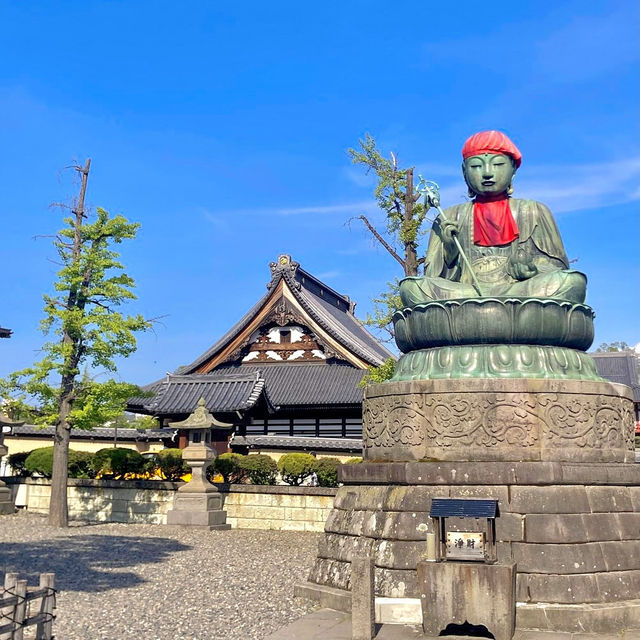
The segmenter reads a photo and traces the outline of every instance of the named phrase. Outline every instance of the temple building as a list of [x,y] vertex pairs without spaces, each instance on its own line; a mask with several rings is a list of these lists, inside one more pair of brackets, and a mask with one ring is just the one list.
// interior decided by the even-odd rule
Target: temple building
[[281,255],[276,262],[270,264],[271,275],[266,294],[223,336],[190,364],[145,387],[146,396],[131,398],[128,411],[157,416],[163,426],[184,418],[193,411],[200,397],[205,399],[207,409],[221,421],[235,424],[231,440],[224,429],[214,435],[217,451],[268,451],[272,453],[289,450],[354,455],[361,452],[362,418],[362,391],[359,385],[368,367],[380,365],[393,354],[368,332],[354,315],[355,302],[338,293],[306,271],[288,255]]

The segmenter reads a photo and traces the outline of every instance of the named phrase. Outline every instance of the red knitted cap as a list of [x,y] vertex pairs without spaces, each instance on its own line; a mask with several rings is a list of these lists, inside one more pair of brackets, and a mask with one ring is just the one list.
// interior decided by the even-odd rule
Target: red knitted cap
[[486,153],[498,153],[510,156],[515,162],[516,168],[520,167],[522,159],[521,153],[511,140],[503,133],[499,131],[491,130],[477,133],[468,138],[463,147],[462,152],[463,159]]

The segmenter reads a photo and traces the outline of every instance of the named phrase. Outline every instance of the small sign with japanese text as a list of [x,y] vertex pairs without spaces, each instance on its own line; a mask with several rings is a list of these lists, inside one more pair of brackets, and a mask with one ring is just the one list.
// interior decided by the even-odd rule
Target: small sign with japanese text
[[469,532],[449,531],[446,535],[446,555],[447,559],[455,559],[475,561],[484,561],[485,557],[485,536],[484,532]]

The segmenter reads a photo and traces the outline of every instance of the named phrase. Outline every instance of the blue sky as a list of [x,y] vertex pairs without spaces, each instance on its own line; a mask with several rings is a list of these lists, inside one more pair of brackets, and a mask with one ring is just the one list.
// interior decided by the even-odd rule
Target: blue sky
[[361,212],[380,221],[371,197],[373,181],[350,163],[346,151],[369,131],[385,149],[441,185],[443,206],[462,201],[466,190],[460,175],[460,148],[467,137],[478,130],[498,128],[508,133],[524,153],[514,195],[545,201],[556,215],[569,255],[589,278],[588,303],[596,309],[596,341],[640,342],[639,174],[638,4],[634,0],[472,3],[354,1],[311,3],[288,2],[56,2],[5,2],[0,5],[0,30],[3,46],[0,74],[3,269],[1,325],[14,329],[14,337],[0,342],[0,376],[32,363],[43,340],[38,331],[43,293],[51,290],[56,270],[51,241],[33,236],[51,234],[61,226],[61,213],[49,203],[67,200],[77,191],[66,165],[92,157],[88,202],[142,223],[138,239],[123,248],[123,260],[137,283],[138,300],[129,307],[150,317],[164,316],[153,332],[140,337],[138,352],[120,364],[122,378],[142,385],[197,357],[262,295],[269,277],[268,263],[280,253],[290,253],[303,267],[358,302],[357,313],[363,317],[386,282],[400,275],[397,264],[357,226],[344,223]]

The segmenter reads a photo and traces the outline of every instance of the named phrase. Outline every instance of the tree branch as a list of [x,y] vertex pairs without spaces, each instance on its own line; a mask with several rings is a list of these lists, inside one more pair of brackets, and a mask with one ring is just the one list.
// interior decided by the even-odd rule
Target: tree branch
[[110,312],[112,312],[113,311],[111,307],[105,304],[100,302],[96,299],[89,297],[87,298],[86,299],[87,303],[96,305]]
[[368,220],[364,214],[357,217],[361,219],[372,234],[382,245],[404,268],[405,264],[404,261],[392,247],[388,243],[384,238],[373,226]]

